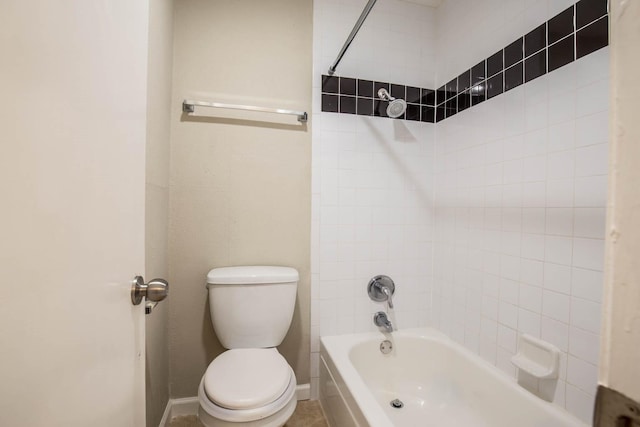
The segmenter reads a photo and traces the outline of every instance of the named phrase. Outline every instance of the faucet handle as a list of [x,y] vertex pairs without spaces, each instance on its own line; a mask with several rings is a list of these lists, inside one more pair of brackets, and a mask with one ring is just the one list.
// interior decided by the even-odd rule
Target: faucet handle
[[395,292],[395,285],[393,281],[389,276],[383,275],[379,275],[372,278],[369,282],[367,287],[367,291],[370,299],[376,302],[383,302],[387,301],[389,305],[389,308],[393,308],[392,296]]
[[382,293],[383,292],[386,297],[386,299],[388,306],[389,309],[393,309],[394,308],[392,296],[393,294],[389,287],[384,286],[382,287],[381,288]]

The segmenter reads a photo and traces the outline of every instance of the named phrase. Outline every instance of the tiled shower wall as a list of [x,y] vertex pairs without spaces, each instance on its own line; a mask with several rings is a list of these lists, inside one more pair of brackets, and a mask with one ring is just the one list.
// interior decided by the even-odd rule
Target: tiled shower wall
[[[511,375],[516,374],[509,363],[519,332],[531,333],[557,345],[563,350],[561,379],[555,401],[583,419],[589,420],[595,387],[600,312],[606,184],[608,52],[606,48],[435,124],[321,112],[320,77],[333,61],[365,2],[340,3],[316,0],[314,23],[314,90],[312,256],[312,391],[317,390],[318,364],[318,336],[371,330],[371,313],[380,307],[369,302],[364,291],[370,275],[389,273],[398,283],[398,326],[403,328],[431,323]],[[405,52],[405,70],[379,54],[396,49],[398,43],[379,50],[370,38],[353,45],[338,70],[341,75],[380,81],[391,81],[419,87],[439,87],[573,4],[565,0],[531,1],[447,0],[436,10],[401,2],[379,1],[362,31],[378,41],[408,28],[399,17],[415,20],[420,10],[431,33],[420,30],[422,49],[412,43],[413,56]],[[424,60],[437,50],[438,61],[426,66]],[[345,9],[351,14],[347,20],[341,15]]]
[[509,360],[516,350],[518,334],[527,333],[553,343],[562,350],[562,370],[555,401],[586,421],[590,420],[596,387],[601,304],[607,174],[608,102],[608,52],[607,48],[439,123],[436,129],[435,189],[436,237],[434,251],[433,324],[513,377],[516,373]]
[[[403,327],[425,326],[429,317],[433,226],[432,216],[433,190],[434,125],[415,121],[368,117],[351,114],[321,113],[321,75],[326,73],[366,3],[360,0],[315,0],[314,5],[314,39],[312,191],[312,268],[311,360],[312,394],[317,394],[319,336],[373,330],[372,315],[384,306],[370,302],[366,294],[367,282],[377,274],[389,274],[397,283],[397,323]],[[338,68],[338,74],[381,82],[396,82],[417,87],[433,87],[435,42],[434,9],[396,0],[381,0],[376,5]]]
[[[518,335],[527,333],[553,343],[562,350],[561,376],[554,401],[587,422],[591,420],[597,379],[604,245],[607,175],[608,101],[608,48],[604,48],[443,121],[436,126],[435,186],[436,241],[434,247],[433,325],[512,376],[517,372],[509,360],[516,350]],[[490,53],[539,25],[544,20],[562,11],[558,1],[533,3],[531,13],[504,8],[501,23],[475,4],[467,14],[480,22],[479,33],[493,34],[500,44],[485,50]],[[462,0],[448,0],[439,11],[438,24],[444,29],[450,28],[457,15],[447,13],[469,3]],[[457,40],[440,33],[439,50],[453,64]],[[485,57],[481,44],[473,44],[467,51],[466,68]],[[515,34],[500,28],[511,19],[530,26]],[[441,65],[439,72],[445,73],[449,63]],[[456,74],[451,75],[441,76],[445,82]],[[529,22],[528,15],[540,18]]]

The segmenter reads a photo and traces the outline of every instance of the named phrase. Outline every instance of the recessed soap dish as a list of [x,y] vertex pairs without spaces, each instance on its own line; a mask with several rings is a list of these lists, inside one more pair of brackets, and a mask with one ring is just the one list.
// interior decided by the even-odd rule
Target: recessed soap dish
[[521,370],[538,379],[558,379],[560,360],[560,350],[554,345],[536,338],[527,334],[522,334],[519,341],[518,352],[511,360],[512,364]]

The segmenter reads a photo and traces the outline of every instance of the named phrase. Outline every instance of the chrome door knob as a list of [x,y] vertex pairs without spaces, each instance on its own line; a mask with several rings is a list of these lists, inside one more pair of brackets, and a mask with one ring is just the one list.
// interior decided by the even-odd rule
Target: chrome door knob
[[144,297],[149,301],[156,303],[165,299],[168,295],[169,289],[169,285],[166,280],[157,278],[145,283],[142,276],[135,276],[131,289],[131,298],[133,305],[139,305]]

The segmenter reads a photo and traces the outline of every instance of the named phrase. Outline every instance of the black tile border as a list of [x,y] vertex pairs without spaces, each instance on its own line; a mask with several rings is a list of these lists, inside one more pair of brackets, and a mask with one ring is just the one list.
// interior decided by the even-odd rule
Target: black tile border
[[437,89],[421,88],[399,84],[344,77],[322,75],[322,111],[371,116],[386,117],[387,102],[379,99],[376,92],[383,86],[395,97],[404,99],[408,104],[407,112],[398,119],[436,123],[564,66],[609,45],[607,0],[581,0],[509,44],[504,48],[455,77]]
[[608,44],[608,36],[609,26],[608,17],[605,16],[583,27],[576,32],[576,58],[578,59],[607,46]]
[[547,23],[547,36],[548,44],[552,44],[570,35],[575,32],[574,20],[575,16],[575,7],[572,6],[550,19]]
[[[437,98],[436,109],[436,122],[441,121],[469,108],[465,99],[458,96],[467,92],[470,96],[471,107],[564,66],[584,56],[594,52],[608,45],[608,25],[607,0],[581,0],[564,10],[526,34],[518,38],[502,49],[460,74],[457,93],[451,93],[452,81],[446,84],[436,91]],[[460,78],[466,79],[467,74],[471,74],[471,89],[466,89],[465,85],[460,85]],[[458,97],[456,102],[450,102],[453,97]],[[521,57],[518,49],[522,49]]]
[[435,110],[436,92],[431,89],[386,82],[381,82],[345,77],[322,75],[322,112],[335,112],[368,116],[387,117],[386,110],[388,102],[380,99],[377,95],[377,91],[381,88],[387,89],[393,97],[404,99],[407,103],[407,112],[397,119],[435,123]]

